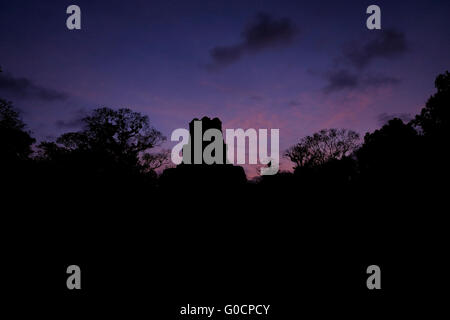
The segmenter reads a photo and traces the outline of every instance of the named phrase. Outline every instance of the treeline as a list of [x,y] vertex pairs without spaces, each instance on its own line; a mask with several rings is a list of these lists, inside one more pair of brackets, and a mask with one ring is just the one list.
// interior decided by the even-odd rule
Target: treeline
[[444,192],[449,174],[449,166],[447,146],[450,129],[450,75],[448,71],[436,77],[435,84],[437,91],[430,97],[422,111],[407,123],[398,118],[393,118],[379,129],[365,135],[362,142],[356,132],[340,129],[322,130],[314,135],[303,138],[298,144],[288,149],[285,155],[295,164],[294,173],[282,173],[275,177],[263,177],[262,182],[271,185],[295,185],[295,190],[316,188],[338,192],[349,187],[358,194],[375,191],[400,195],[409,193],[409,197],[419,193]]
[[[437,91],[428,100],[426,105],[414,119],[407,123],[395,117],[379,129],[365,135],[362,142],[357,132],[341,129],[324,129],[313,135],[302,138],[299,143],[287,150],[285,154],[295,165],[294,172],[282,172],[274,176],[263,176],[256,183],[247,183],[248,188],[257,188],[261,190],[287,190],[294,192],[310,192],[315,189],[324,192],[342,191],[351,188],[383,188],[391,190],[398,188],[429,190],[441,183],[448,177],[447,139],[449,135],[450,85],[450,75],[448,71],[436,78],[435,84]],[[71,189],[96,190],[102,189],[119,190],[157,189],[166,176],[164,172],[159,178],[155,170],[168,163],[168,151],[153,152],[166,138],[150,124],[148,117],[128,109],[98,108],[82,119],[83,127],[80,131],[65,133],[53,141],[36,142],[10,101],[0,99],[0,168],[3,184],[12,189],[28,189],[32,192],[50,186],[52,190]],[[201,186],[201,179],[184,175],[182,179],[192,179],[188,183]],[[217,179],[215,183],[220,186],[221,180]],[[214,181],[209,174],[209,182]],[[172,178],[171,183],[177,183]],[[228,179],[227,184],[233,184]]]

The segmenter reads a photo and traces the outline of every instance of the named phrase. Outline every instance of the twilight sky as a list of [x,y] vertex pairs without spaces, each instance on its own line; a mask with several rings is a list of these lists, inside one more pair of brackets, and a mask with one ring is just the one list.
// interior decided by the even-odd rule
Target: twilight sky
[[[407,119],[417,113],[434,90],[434,77],[450,68],[450,1],[361,1],[231,1],[143,0],[113,1],[81,0],[35,1],[14,0],[0,2],[0,65],[4,71],[0,77],[0,97],[12,100],[37,139],[53,139],[61,133],[78,129],[80,118],[92,109],[102,106],[115,108],[127,107],[148,115],[152,124],[169,138],[175,128],[187,128],[189,120],[201,116],[219,117],[227,128],[280,128],[280,149],[284,150],[304,136],[321,129],[334,127],[353,129],[362,134],[377,128],[390,117],[397,116]],[[365,9],[372,4],[380,5],[382,14],[382,30],[367,30]],[[82,14],[82,29],[71,31],[66,28],[66,7],[72,4],[80,6]],[[165,147],[169,148],[175,143],[167,143]]]

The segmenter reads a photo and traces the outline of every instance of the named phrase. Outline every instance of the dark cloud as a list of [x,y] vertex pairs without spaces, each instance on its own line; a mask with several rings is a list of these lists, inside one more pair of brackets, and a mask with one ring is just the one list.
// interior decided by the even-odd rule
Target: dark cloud
[[78,128],[82,127],[84,123],[83,120],[87,115],[88,117],[88,111],[85,109],[80,109],[75,112],[74,118],[67,120],[58,120],[54,123],[58,128],[65,129]]
[[274,19],[267,14],[261,13],[257,15],[256,20],[246,26],[241,34],[242,40],[240,43],[228,46],[218,46],[213,48],[210,53],[210,54],[214,62],[208,66],[212,68],[228,65],[237,61],[241,58],[243,54],[252,54],[268,48],[273,48],[286,46],[292,43],[297,32],[298,31],[290,19],[286,18],[278,19]]
[[412,115],[408,113],[396,113],[390,114],[386,113],[382,113],[377,116],[377,120],[380,125],[384,125],[385,124],[390,120],[397,118],[401,119],[402,121],[407,123],[413,119]]
[[233,63],[240,59],[244,51],[244,46],[243,48],[241,45],[229,46],[216,47],[211,50],[210,54],[214,61],[214,64],[210,65],[211,67],[218,66],[225,66]]
[[407,42],[404,33],[391,29],[385,29],[385,30],[369,32],[367,38],[363,41],[350,44],[345,47],[339,57],[335,59],[335,66],[324,75],[327,81],[324,91],[328,93],[342,90],[363,89],[370,87],[378,87],[397,84],[400,80],[393,77],[380,74],[371,74],[365,70],[373,61],[379,58],[388,59],[400,56],[408,50]]
[[250,96],[250,99],[256,101],[260,101],[264,100],[264,97],[259,95],[254,95]]
[[394,85],[400,83],[400,79],[394,77],[382,75],[366,75],[366,76],[362,78],[360,84],[364,87],[379,87],[389,85]]
[[345,59],[355,67],[359,69],[365,68],[374,60],[378,58],[390,59],[401,55],[407,51],[408,47],[405,34],[390,28],[385,30],[375,31],[368,33],[368,39],[360,44],[354,43],[346,46],[343,53]]
[[55,123],[58,128],[73,128],[80,127],[83,123],[81,117],[80,119],[62,120],[57,120]]
[[296,28],[289,18],[284,18],[277,20],[272,19],[268,14],[259,14],[255,22],[247,26],[242,34],[244,41],[243,45],[249,50],[257,51],[269,47],[283,46],[292,43],[294,36],[296,33]]
[[326,74],[327,84],[324,90],[327,93],[349,89],[365,89],[371,87],[379,87],[383,86],[396,84],[400,82],[400,80],[396,78],[382,75],[360,75],[360,73],[353,72],[349,70],[345,69],[339,69],[337,70],[332,70]]
[[9,73],[0,73],[0,92],[5,92],[13,95],[20,98],[34,98],[47,101],[64,100],[68,97],[66,93],[58,91],[53,89],[47,88],[37,85],[30,80],[26,78],[17,78]]
[[301,104],[301,102],[297,100],[292,100],[288,102],[289,106],[300,106]]
[[357,75],[346,70],[341,69],[341,70],[332,71],[327,74],[327,79],[328,83],[324,90],[327,92],[331,92],[350,88],[354,88],[358,86],[358,77]]

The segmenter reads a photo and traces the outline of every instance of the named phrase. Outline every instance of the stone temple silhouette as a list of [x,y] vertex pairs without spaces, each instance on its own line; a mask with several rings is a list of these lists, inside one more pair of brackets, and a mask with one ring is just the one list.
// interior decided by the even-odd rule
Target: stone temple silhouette
[[[223,139],[222,124],[219,118],[215,118],[211,119],[205,116],[200,120],[196,118],[192,120],[189,124],[190,139],[188,144],[184,146],[183,151],[183,163],[188,164],[195,164],[194,153],[196,145],[195,137],[194,133],[194,128],[195,122],[200,122],[202,130],[201,131],[201,137],[197,138],[201,140],[201,154],[203,155],[204,148],[212,142],[210,141],[203,141],[202,137],[208,129],[216,129],[222,132],[222,138],[221,145],[223,157],[222,161],[223,165],[227,163],[226,151],[227,151],[226,145]],[[201,164],[205,164],[202,156],[201,158]],[[190,152],[186,152],[188,148]]]
[[246,183],[246,176],[242,167],[227,163],[226,155],[227,147],[222,137],[221,146],[222,144],[223,158],[222,164],[215,163],[211,164],[206,164],[202,156],[200,163],[194,164],[194,151],[197,146],[196,143],[201,142],[201,154],[208,145],[213,141],[204,141],[199,138],[195,139],[194,132],[194,127],[196,120],[201,122],[201,137],[209,129],[219,129],[222,133],[222,123],[219,118],[212,118],[204,117],[200,120],[197,118],[193,119],[189,124],[190,140],[183,148],[183,159],[182,163],[173,168],[166,169],[161,176],[160,182],[162,187],[170,187],[174,186],[191,188],[195,187],[207,192],[218,188],[221,189],[224,187],[234,187],[238,188]]

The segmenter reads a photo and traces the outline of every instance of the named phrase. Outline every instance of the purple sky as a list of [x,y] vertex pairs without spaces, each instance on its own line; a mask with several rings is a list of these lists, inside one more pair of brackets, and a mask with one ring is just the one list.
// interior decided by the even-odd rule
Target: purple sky
[[[10,99],[22,112],[23,118],[37,139],[53,139],[61,133],[78,129],[80,117],[96,107],[127,107],[148,115],[153,125],[168,137],[175,128],[186,127],[194,117],[219,117],[227,128],[280,128],[280,149],[284,150],[304,136],[321,129],[335,127],[353,129],[362,134],[380,127],[382,121],[392,116],[411,117],[422,108],[426,100],[434,91],[434,77],[450,68],[450,1],[444,1],[149,1],[28,1],[16,0],[0,2],[0,65],[4,71],[0,79],[0,97]],[[82,30],[70,31],[65,27],[66,9],[69,4],[79,4],[82,14]],[[366,28],[366,7],[371,4],[380,5],[382,13],[382,31],[372,31]]]

